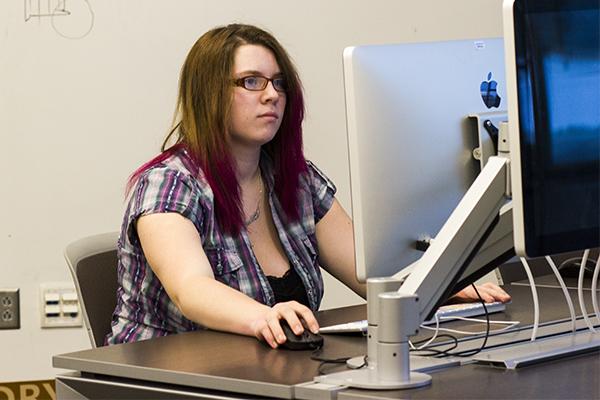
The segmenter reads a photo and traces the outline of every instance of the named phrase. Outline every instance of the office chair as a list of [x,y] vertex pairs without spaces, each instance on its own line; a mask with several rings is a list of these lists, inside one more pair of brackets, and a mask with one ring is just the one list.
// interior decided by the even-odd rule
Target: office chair
[[64,251],[64,255],[72,275],[78,295],[84,322],[93,348],[103,346],[105,336],[111,329],[112,314],[116,305],[117,275],[117,246],[118,232],[111,232],[82,238],[68,245]]

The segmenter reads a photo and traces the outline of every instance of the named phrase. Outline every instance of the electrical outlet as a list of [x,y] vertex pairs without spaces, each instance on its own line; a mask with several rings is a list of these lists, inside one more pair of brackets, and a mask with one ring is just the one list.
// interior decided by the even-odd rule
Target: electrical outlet
[[72,283],[68,282],[56,282],[52,283],[42,283],[40,286],[40,294],[41,328],[54,328],[77,327],[82,326],[82,320],[81,309],[76,290]]
[[19,289],[0,289],[0,329],[20,329],[20,318],[19,295]]

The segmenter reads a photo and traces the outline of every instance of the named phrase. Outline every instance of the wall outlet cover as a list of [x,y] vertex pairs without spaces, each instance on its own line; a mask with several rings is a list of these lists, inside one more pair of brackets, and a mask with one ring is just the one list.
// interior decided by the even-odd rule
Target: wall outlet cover
[[0,329],[20,329],[20,312],[19,289],[6,289],[0,288]]

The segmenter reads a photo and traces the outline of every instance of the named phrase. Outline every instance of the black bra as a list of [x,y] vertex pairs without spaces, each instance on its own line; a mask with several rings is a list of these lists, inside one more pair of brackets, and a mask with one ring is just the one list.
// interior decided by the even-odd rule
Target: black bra
[[294,268],[291,267],[282,277],[266,276],[271,286],[274,293],[276,303],[285,302],[294,300],[310,308],[309,302],[304,284]]

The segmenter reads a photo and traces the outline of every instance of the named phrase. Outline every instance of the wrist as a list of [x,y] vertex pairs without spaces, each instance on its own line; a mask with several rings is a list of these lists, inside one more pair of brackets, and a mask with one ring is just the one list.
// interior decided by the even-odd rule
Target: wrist
[[267,323],[268,315],[271,310],[271,307],[257,302],[257,306],[252,312],[246,313],[247,316],[244,320],[243,327],[245,335],[259,337],[262,329]]

